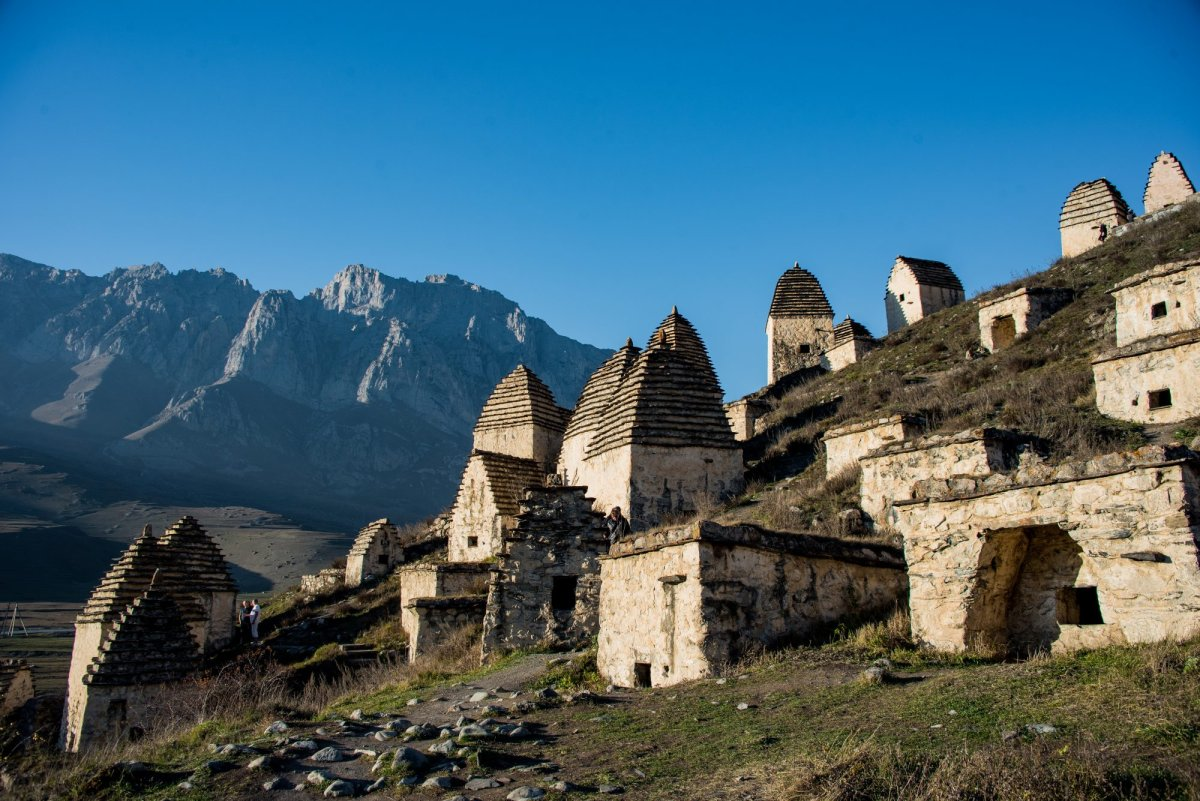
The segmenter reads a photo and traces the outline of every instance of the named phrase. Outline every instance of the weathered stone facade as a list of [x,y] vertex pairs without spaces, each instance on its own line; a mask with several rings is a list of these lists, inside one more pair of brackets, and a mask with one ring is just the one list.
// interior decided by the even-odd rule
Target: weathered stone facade
[[[482,562],[434,562],[430,561],[407,565],[399,569],[400,594],[402,607],[401,624],[409,638],[411,657],[425,652],[418,651],[413,643],[417,641],[421,622],[417,613],[417,608],[410,605],[417,600],[447,597],[477,597],[481,602],[485,600],[492,565]],[[426,650],[434,640],[427,635],[422,641]]]
[[866,327],[848,317],[834,327],[833,344],[823,357],[822,366],[831,371],[837,371],[859,361],[878,346],[878,342]]
[[597,664],[601,674],[619,686],[661,686],[704,677],[754,649],[802,639],[843,618],[885,611],[903,600],[907,587],[900,550],[887,546],[796,534],[779,534],[751,526],[725,526],[706,522],[636,536],[613,546],[610,556],[601,560],[600,632]]
[[595,434],[601,427],[606,411],[613,403],[620,385],[641,352],[633,343],[631,339],[627,339],[623,347],[601,365],[586,383],[567,426],[559,459],[559,473],[567,485],[582,485],[581,473],[588,448]]
[[28,663],[21,659],[6,659],[0,661],[0,718],[23,708],[35,698],[35,686],[32,671]]
[[822,365],[822,357],[833,345],[833,311],[819,282],[813,274],[799,266],[798,262],[781,276],[776,285],[769,311],[766,328],[768,344],[768,384],[773,384],[782,377],[800,369]]
[[82,751],[102,743],[137,738],[152,732],[157,702],[170,686],[184,679],[199,666],[200,649],[182,616],[182,611],[167,593],[152,586],[124,610],[107,631],[99,651],[87,664],[79,686],[67,698],[61,744],[66,751]]
[[1115,418],[1145,423],[1170,423],[1185,420],[1200,413],[1200,261],[1190,260],[1160,265],[1117,284],[1112,291],[1116,309],[1116,349],[1102,354],[1092,361],[1097,408],[1104,414]]
[[486,595],[466,595],[459,596],[421,597],[405,602],[404,612],[412,622],[406,630],[409,637],[408,658],[411,662],[431,653],[457,633],[466,628],[481,626],[486,606]]
[[879,448],[914,438],[924,429],[924,419],[914,415],[895,415],[890,417],[855,423],[828,430],[823,437],[826,453],[826,476],[833,477],[847,469],[857,468],[860,459]]
[[583,646],[596,633],[600,590],[599,557],[608,552],[608,537],[602,514],[593,510],[593,501],[582,487],[554,487],[528,490],[514,529],[505,536],[504,548],[493,570],[484,622],[483,644],[485,652],[539,646]]
[[505,455],[538,463],[543,474],[554,472],[569,412],[557,405],[549,388],[530,370],[523,365],[519,365],[497,385],[483,407],[474,429],[473,450]]
[[1144,197],[1144,209],[1146,214],[1150,214],[1169,206],[1184,202],[1195,194],[1195,190],[1182,165],[1173,154],[1163,151],[1155,158],[1150,167]]
[[300,581],[300,591],[303,595],[311,597],[331,593],[342,587],[345,580],[345,569],[341,568],[331,567],[322,570],[315,574],[302,575]]
[[1087,251],[1105,241],[1115,228],[1133,220],[1134,215],[1117,189],[1107,179],[1102,178],[1078,184],[1067,197],[1060,213],[1060,230],[1063,257],[1074,256]]
[[417,560],[446,547],[448,537],[429,531],[419,535],[414,531],[404,534],[387,519],[380,519],[369,524],[360,531],[347,557],[344,584],[349,587],[356,587],[389,574],[397,567],[408,562]]
[[1200,547],[1200,456],[1179,446],[1151,446],[1132,452],[1050,467],[1035,458],[1025,458],[1016,470],[917,480],[911,498],[893,502],[887,521],[904,536],[910,583],[910,607],[914,635],[926,645],[955,651],[974,646],[1005,649],[1018,654],[1047,649],[1057,651],[1194,636],[1200,631]]
[[745,483],[740,446],[734,438],[722,404],[722,392],[704,346],[693,326],[674,309],[653,334],[645,350],[636,356],[617,387],[588,446],[584,461],[578,466],[578,485],[585,486],[602,511],[620,505],[636,529],[658,525],[666,516],[691,512],[737,493]]
[[743,442],[754,437],[757,432],[758,420],[770,410],[770,405],[765,401],[751,397],[746,397],[724,405],[725,412],[736,441]]
[[67,732],[66,716],[82,689],[86,669],[100,649],[115,622],[139,595],[148,589],[157,574],[160,587],[178,607],[180,617],[203,652],[212,652],[230,644],[234,633],[234,609],[237,589],[225,560],[218,547],[194,518],[186,516],[169,527],[161,538],[154,537],[148,526],[113,565],[92,594],[76,621],[71,663],[67,684],[67,707],[64,711],[63,738]]
[[518,502],[527,487],[542,486],[547,475],[541,464],[532,460],[485,452],[476,451],[471,454],[462,478],[452,514],[448,542],[448,558],[452,561],[478,561],[490,558],[499,553],[504,532],[513,526],[518,509]]
[[892,333],[940,310],[961,303],[965,300],[965,292],[959,279],[945,263],[897,255],[889,276],[885,298],[888,332]]
[[1034,330],[1073,299],[1073,292],[1064,289],[1022,287],[997,298],[979,304],[979,320],[980,340],[982,347],[993,352],[1010,345],[1018,338]]

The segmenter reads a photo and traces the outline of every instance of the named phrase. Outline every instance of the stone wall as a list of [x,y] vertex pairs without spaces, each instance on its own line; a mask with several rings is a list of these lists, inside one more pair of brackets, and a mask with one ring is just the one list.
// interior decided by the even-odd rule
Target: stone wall
[[491,565],[479,562],[428,562],[404,566],[399,570],[400,594],[402,607],[401,620],[402,627],[411,639],[418,622],[414,612],[409,609],[408,603],[416,599],[471,595],[483,598],[488,586]]
[[740,492],[744,485],[744,467],[740,450],[720,450],[711,448],[646,446],[634,444],[614,448],[588,460],[581,471],[589,493],[595,498],[596,508],[605,513],[614,506],[621,506],[634,529],[644,529],[658,525],[670,516],[688,514],[709,507]]
[[478,431],[474,435],[474,449],[503,454],[534,461],[543,466],[543,472],[553,472],[562,442],[562,431],[548,427],[531,424]]
[[300,582],[300,592],[307,596],[315,596],[333,592],[342,586],[345,578],[345,570],[338,568],[326,568],[315,574],[302,575]]
[[963,302],[966,296],[961,285],[948,266],[939,262],[908,257],[898,256],[889,275],[885,296],[885,304],[889,334],[941,310]]
[[0,717],[21,709],[34,698],[35,688],[32,670],[28,663],[20,659],[0,660]]
[[463,629],[481,626],[487,599],[481,595],[470,596],[426,597],[416,598],[404,603],[404,613],[412,622],[409,630],[408,659],[411,663],[434,652],[451,637]]
[[861,457],[884,446],[907,440],[917,436],[924,427],[924,420],[914,415],[895,415],[890,417],[852,424],[828,430],[823,437],[826,453],[826,476],[832,477],[849,468],[856,468]]
[[1137,643],[1194,636],[1200,629],[1200,567],[1197,540],[1200,535],[1200,456],[1179,446],[1151,446],[1127,454],[1114,454],[1052,467],[1031,459],[1017,471],[972,479],[924,482],[918,498],[894,504],[890,523],[904,536],[910,583],[910,607],[915,637],[938,649],[960,650],[975,645],[1024,652],[1048,648],[1057,651],[1116,643]]
[[452,561],[478,561],[494,557],[501,550],[503,533],[513,525],[518,501],[526,487],[543,485],[546,475],[542,465],[533,461],[494,453],[475,451],[470,456],[461,481],[451,517],[448,540],[448,558]]
[[885,511],[892,504],[917,497],[920,483],[930,480],[963,479],[988,475],[1016,467],[1020,450],[1031,440],[1013,432],[985,428],[966,431],[955,435],[938,435],[886,447],[862,458],[861,507],[877,523],[889,521]]
[[1116,345],[1122,347],[1144,339],[1200,328],[1200,261],[1188,260],[1163,264],[1118,283],[1112,290],[1116,312]]
[[823,355],[833,344],[833,313],[826,316],[784,317],[769,316],[766,328],[768,344],[768,384],[773,384],[781,378],[797,370],[821,365]]
[[743,398],[724,405],[727,417],[735,439],[740,442],[748,440],[755,436],[758,419],[767,413],[770,407],[766,402],[755,398]]
[[1200,414],[1200,329],[1173,335],[1156,337],[1103,354],[1092,363],[1098,409],[1102,414],[1119,419],[1151,424],[1179,422]]
[[859,361],[876,347],[872,340],[853,338],[833,346],[825,353],[822,365],[831,371],[837,371]]
[[723,526],[708,522],[638,536],[615,546],[609,558],[603,559],[598,667],[603,676],[620,686],[665,685],[700,678],[756,649],[803,639],[842,619],[867,615],[894,608],[907,590],[901,552],[887,546],[794,534],[780,534],[749,526]]
[[583,647],[596,632],[600,589],[599,557],[608,551],[608,533],[601,514],[593,511],[593,499],[586,497],[584,487],[556,487],[530,490],[522,502],[516,528],[505,539],[505,546],[492,574],[484,623],[483,645],[485,654],[500,650],[549,645]]
[[85,686],[73,700],[75,704],[71,711],[71,724],[64,750],[75,752],[84,752],[97,747],[124,742],[154,730],[157,717],[162,713],[164,695],[169,692],[169,686],[152,684],[120,686]]
[[1184,202],[1196,192],[1182,165],[1174,155],[1164,151],[1159,154],[1151,164],[1144,196],[1144,208],[1147,215],[1172,205]]
[[1009,345],[1016,339],[1034,330],[1072,300],[1073,294],[1070,290],[1023,287],[990,301],[980,303],[979,312],[980,343],[983,347],[992,352]]

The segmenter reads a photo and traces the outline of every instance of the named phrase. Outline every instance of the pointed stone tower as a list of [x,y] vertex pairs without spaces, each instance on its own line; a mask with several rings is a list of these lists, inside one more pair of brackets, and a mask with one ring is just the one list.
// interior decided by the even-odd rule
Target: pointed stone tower
[[186,678],[199,666],[199,648],[183,618],[181,608],[154,583],[122,611],[106,634],[97,654],[88,662],[77,691],[70,696],[64,712],[63,749],[74,752],[86,750],[97,744],[139,738],[151,730],[155,706],[169,686]]
[[782,377],[799,369],[821,365],[824,353],[833,345],[833,311],[819,282],[813,274],[799,266],[798,262],[781,276],[777,282],[769,311],[766,329],[768,344],[768,384],[773,384]]
[[1149,214],[1169,206],[1183,202],[1195,194],[1195,189],[1179,160],[1171,153],[1162,151],[1151,164],[1144,196],[1145,213]]
[[1069,194],[1060,212],[1060,229],[1063,257],[1078,255],[1104,242],[1113,229],[1134,219],[1134,215],[1116,187],[1103,177],[1093,181],[1080,183]]
[[565,431],[559,461],[558,472],[568,485],[578,485],[580,481],[580,470],[589,444],[602,422],[605,409],[610,405],[618,387],[641,352],[630,339],[597,369],[585,384]]
[[674,309],[652,335],[646,349],[637,355],[619,383],[586,450],[578,480],[603,512],[620,505],[636,530],[654,526],[670,515],[694,512],[731,495],[742,489],[744,472],[740,447],[736,443],[722,404],[723,394],[702,341],[690,322]]
[[885,297],[888,332],[892,333],[936,312],[965,301],[965,293],[961,282],[947,264],[938,261],[902,256],[897,256],[889,276]]
[[474,450],[500,454],[534,461],[546,468],[545,472],[553,472],[561,445],[568,412],[557,405],[551,391],[536,374],[523,365],[519,365],[498,384],[485,404],[474,429]]

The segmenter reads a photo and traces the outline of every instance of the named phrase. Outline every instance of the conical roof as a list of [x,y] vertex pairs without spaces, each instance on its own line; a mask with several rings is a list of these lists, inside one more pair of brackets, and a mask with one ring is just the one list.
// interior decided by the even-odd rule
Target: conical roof
[[834,339],[834,344],[837,345],[853,339],[874,339],[870,332],[865,326],[857,322],[848,316],[833,328]]
[[[169,553],[160,547],[158,539],[153,536],[151,527],[147,524],[142,532],[118,558],[88,599],[77,619],[81,623],[96,622],[114,619],[143,592],[148,588],[157,570],[165,565]],[[188,610],[190,615],[199,612],[198,608]]]
[[195,670],[199,663],[199,647],[190,632],[178,606],[166,593],[152,586],[133,602],[119,617],[106,637],[97,655],[88,666],[82,682],[89,685],[121,686],[163,684],[182,680]]
[[801,268],[797,261],[793,267],[784,272],[776,284],[769,312],[770,317],[788,317],[833,316],[833,311],[817,278],[810,272]]
[[947,264],[937,261],[898,255],[892,271],[899,267],[905,267],[910,270],[919,285],[947,288],[959,291],[964,291],[960,280]]
[[604,411],[610,403],[621,381],[626,375],[641,351],[633,344],[631,339],[627,339],[626,343],[599,367],[588,380],[583,389],[567,426],[564,439],[591,433],[598,429],[601,423]]
[[177,588],[184,591],[207,592],[237,592],[237,586],[232,577],[228,564],[218,546],[194,517],[187,515],[168,527],[160,541],[160,547],[166,549],[170,555],[163,569],[166,590],[170,592]]
[[478,432],[531,424],[561,432],[565,427],[567,411],[557,405],[551,391],[534,372],[520,364],[497,385],[483,407],[474,430]]
[[1105,222],[1115,216],[1120,224],[1134,219],[1134,215],[1116,187],[1105,178],[1101,178],[1094,181],[1080,183],[1071,192],[1065,201],[1060,214],[1060,229],[1076,225]]
[[723,405],[723,392],[712,370],[704,345],[690,323],[673,309],[671,314],[656,331],[646,349],[638,356],[620,383],[587,450],[588,459],[626,444],[686,447],[737,448]]
[[481,463],[498,512],[505,516],[515,516],[519,511],[519,502],[524,496],[525,488],[543,486],[546,475],[542,465],[535,461],[502,454],[480,451],[475,451],[470,458]]
[[1181,163],[1174,154],[1163,151],[1153,161],[1149,170],[1146,188],[1144,194],[1144,207],[1147,214],[1173,204],[1182,202],[1195,193],[1194,187]]

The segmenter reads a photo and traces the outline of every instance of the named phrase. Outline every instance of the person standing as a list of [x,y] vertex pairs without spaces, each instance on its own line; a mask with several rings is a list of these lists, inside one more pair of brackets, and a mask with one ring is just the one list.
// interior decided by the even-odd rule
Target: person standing
[[250,633],[252,642],[258,645],[259,639],[259,635],[258,628],[261,615],[261,608],[256,598],[251,601],[250,614]]
[[252,624],[250,615],[251,611],[251,606],[249,600],[242,600],[239,612],[239,622],[240,640],[243,645],[251,643],[251,638]]
[[623,517],[620,506],[614,506],[606,518],[606,524],[608,528],[610,547],[620,540],[630,534],[630,526],[628,520]]

